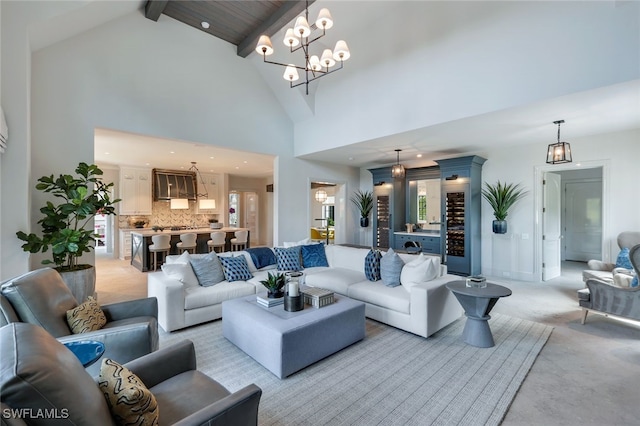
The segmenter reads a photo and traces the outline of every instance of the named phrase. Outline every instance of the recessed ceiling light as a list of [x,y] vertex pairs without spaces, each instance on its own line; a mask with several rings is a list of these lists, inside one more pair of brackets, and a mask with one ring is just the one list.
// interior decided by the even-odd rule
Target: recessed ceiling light
[[151,163],[146,163],[147,166],[151,165],[149,164]]
[[175,154],[175,152],[174,151],[170,151],[170,154]]
[[349,162],[350,161],[353,161],[354,159],[354,157],[348,157]]
[[110,153],[108,152],[103,153],[106,155],[110,155]]
[[247,163],[246,159],[245,161],[243,161],[244,164],[248,164]]
[[416,156],[417,158],[421,158],[422,156],[422,154],[417,154]]
[[235,169],[239,169],[239,166],[236,166]]
[[212,156],[208,158],[213,159],[216,157]]
[[201,27],[204,29],[209,29],[210,25],[208,22],[204,21],[201,22]]

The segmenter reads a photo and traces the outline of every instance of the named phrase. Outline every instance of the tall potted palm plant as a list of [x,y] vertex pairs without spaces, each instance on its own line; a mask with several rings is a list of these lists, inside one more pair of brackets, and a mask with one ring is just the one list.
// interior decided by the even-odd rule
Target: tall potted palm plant
[[357,190],[351,198],[351,200],[357,208],[361,216],[360,221],[360,227],[368,227],[369,223],[369,216],[372,210],[373,206],[373,191],[365,191]]
[[508,214],[508,210],[520,199],[527,193],[519,184],[510,184],[498,182],[494,185],[484,182],[485,187],[482,190],[482,195],[488,202],[492,208],[495,219],[492,225],[494,233],[503,234],[507,233],[507,225],[506,218]]
[[91,225],[92,220],[97,214],[108,215],[116,215],[114,204],[120,201],[119,199],[111,200],[109,193],[115,183],[105,183],[99,178],[103,173],[99,167],[81,162],[75,170],[77,176],[62,174],[55,179],[54,175],[44,176],[39,179],[36,189],[53,195],[58,202],[49,201],[39,210],[44,216],[37,223],[42,226],[41,235],[19,231],[15,235],[24,242],[22,246],[23,250],[30,253],[47,252],[51,248],[52,259],[44,259],[41,263],[46,265],[55,264],[55,268],[61,275],[76,297],[78,292],[83,293],[82,288],[89,288],[92,297],[95,284],[95,271],[92,265],[78,264],[78,259],[95,248],[97,234]]

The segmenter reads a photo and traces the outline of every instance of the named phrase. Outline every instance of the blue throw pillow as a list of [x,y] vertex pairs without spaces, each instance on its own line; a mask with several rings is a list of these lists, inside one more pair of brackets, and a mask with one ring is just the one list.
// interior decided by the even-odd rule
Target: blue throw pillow
[[300,260],[301,246],[296,246],[287,248],[275,247],[275,251],[277,262],[277,270],[282,271],[299,271],[303,269]]
[[366,278],[370,281],[377,281],[381,279],[380,264],[382,254],[379,250],[371,249],[365,258],[364,266],[364,270]]
[[224,268],[224,272],[227,282],[240,281],[245,281],[250,279],[253,277],[250,271],[246,259],[241,255],[234,257],[219,257]]
[[400,278],[401,272],[404,265],[403,260],[390,248],[382,257],[380,261],[380,269],[381,279],[386,286],[391,287],[395,287],[401,285]]
[[623,268],[631,270],[633,270],[633,267],[630,261],[629,252],[629,248],[622,248],[618,255],[616,262],[616,267]]
[[635,275],[633,279],[630,284],[630,287],[638,287],[639,285],[638,275]]
[[329,267],[325,252],[324,244],[320,243],[316,244],[305,245],[301,246],[303,268],[316,267]]
[[225,280],[225,276],[223,268],[218,256],[214,253],[212,253],[202,258],[190,257],[189,261],[194,272],[198,280],[200,286],[212,286]]

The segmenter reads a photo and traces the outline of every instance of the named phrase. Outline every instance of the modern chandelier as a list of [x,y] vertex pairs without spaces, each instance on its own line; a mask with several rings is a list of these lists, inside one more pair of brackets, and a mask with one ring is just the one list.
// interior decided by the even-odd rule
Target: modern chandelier
[[405,170],[404,166],[399,163],[399,153],[403,150],[399,149],[396,149],[397,157],[397,164],[393,165],[391,170],[391,174],[393,178],[403,178],[405,175]]
[[[296,19],[294,28],[287,28],[283,42],[285,46],[289,47],[291,53],[302,50],[304,57],[304,66],[269,61],[265,58],[275,52],[269,36],[261,34],[255,51],[263,56],[264,63],[274,64],[285,67],[283,78],[290,82],[291,89],[305,83],[307,96],[309,93],[309,83],[343,68],[343,62],[349,59],[350,52],[345,40],[338,40],[333,51],[325,48],[320,56],[310,54],[309,46],[326,35],[326,30],[333,27],[333,20],[328,9],[324,8],[320,10],[318,17],[314,24],[310,26],[308,21],[309,17],[308,2],[306,2],[305,16],[300,16]],[[301,78],[297,70],[304,71],[304,80],[299,83],[293,84]],[[309,38],[314,30],[322,31],[314,38]],[[331,70],[338,62],[340,67]]]
[[567,142],[560,142],[560,125],[566,121],[563,120],[560,120],[552,122],[558,125],[557,143],[549,144],[548,147],[546,163],[552,164],[556,164],[567,163],[572,162],[572,158],[570,144]]
[[[196,180],[199,180],[203,188],[203,192],[196,192],[195,197],[198,201],[198,207],[201,209],[215,209],[216,207],[215,199],[209,199],[209,196],[206,184],[199,170],[196,165],[196,162],[191,162],[191,166],[189,169],[190,172],[194,172],[196,176]],[[187,198],[174,198],[176,199],[171,199],[170,204],[170,209],[188,209],[189,207]]]

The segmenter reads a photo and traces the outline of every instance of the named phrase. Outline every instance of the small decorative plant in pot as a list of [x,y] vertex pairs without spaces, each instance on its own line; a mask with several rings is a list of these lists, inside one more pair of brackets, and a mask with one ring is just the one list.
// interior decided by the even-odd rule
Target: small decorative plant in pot
[[114,204],[120,201],[119,199],[111,200],[109,193],[114,184],[104,182],[99,178],[103,173],[99,167],[81,162],[75,170],[77,176],[62,174],[55,179],[54,175],[40,177],[36,189],[53,195],[58,202],[48,201],[39,211],[45,216],[37,222],[42,228],[40,236],[33,233],[27,234],[21,230],[16,233],[17,237],[25,242],[22,246],[24,251],[32,253],[46,253],[51,247],[52,259],[43,259],[42,264],[55,264],[55,268],[69,284],[63,273],[92,269],[95,283],[95,271],[92,265],[78,263],[79,257],[95,248],[97,234],[91,225],[92,219],[97,215],[116,215]]
[[508,214],[508,210],[527,193],[519,184],[510,184],[498,182],[494,185],[484,182],[485,187],[482,190],[482,195],[488,202],[492,208],[495,219],[493,222],[493,232],[499,234],[503,234],[507,232],[507,225],[506,218]]
[[281,273],[277,273],[273,274],[269,272],[266,280],[259,281],[267,288],[268,298],[279,298],[284,296],[283,290],[286,283],[286,278],[285,274]]
[[351,198],[351,200],[357,208],[360,214],[360,227],[369,227],[369,217],[371,212],[373,208],[373,191],[363,191],[357,190]]

